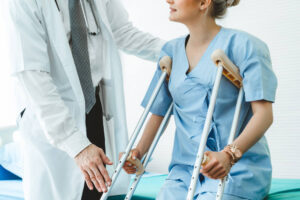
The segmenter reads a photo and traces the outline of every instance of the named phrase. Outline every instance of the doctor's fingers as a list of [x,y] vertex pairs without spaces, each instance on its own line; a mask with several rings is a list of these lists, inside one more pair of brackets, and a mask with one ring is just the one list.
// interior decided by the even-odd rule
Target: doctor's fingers
[[111,161],[110,160],[105,154],[103,150],[101,148],[100,150],[100,155],[102,160],[104,164],[111,165],[114,163]]
[[88,173],[83,169],[81,169],[82,172],[84,176],[85,180],[85,181],[87,185],[90,190],[93,190],[93,184]]
[[90,173],[89,172],[90,176],[90,177],[95,186],[99,192],[106,192],[107,190],[103,177],[98,168],[95,164],[94,166],[93,166],[89,169]]
[[100,162],[97,162],[97,168],[99,172],[100,170],[100,174],[103,180],[104,177],[106,183],[107,183],[108,186],[112,185],[111,184],[111,179],[108,173],[108,172],[105,167],[102,161],[98,161]]

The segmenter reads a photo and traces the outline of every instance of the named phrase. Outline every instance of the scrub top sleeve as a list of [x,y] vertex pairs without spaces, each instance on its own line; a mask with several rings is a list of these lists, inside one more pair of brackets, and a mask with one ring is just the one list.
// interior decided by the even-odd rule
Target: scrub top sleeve
[[[172,98],[168,90],[168,83],[165,81],[162,85],[154,101],[152,107],[151,105],[150,112],[152,113],[160,116],[164,116],[166,113],[172,101]],[[160,69],[158,68],[155,73],[153,78],[148,89],[144,98],[141,105],[145,108],[146,107],[153,92],[162,73]]]
[[12,0],[9,4],[9,12],[11,16],[12,21],[11,28],[14,39],[12,43],[14,59],[18,61],[12,61],[13,65],[12,74],[15,74],[19,72],[30,70],[38,70],[50,73],[50,63],[48,53],[47,35],[44,27],[42,21],[41,13],[36,4],[35,1],[30,0],[22,1]]
[[[150,110],[151,113],[161,116],[165,115],[172,101],[172,98],[170,93],[168,89],[168,82],[164,81],[156,97]],[[151,96],[152,95],[155,88],[162,73],[161,68],[160,70],[159,62],[164,56],[168,56],[172,58],[172,52],[174,47],[173,45],[174,41],[169,41],[163,46],[161,51],[160,53],[159,60],[157,65],[157,69],[152,80],[144,98],[141,105],[145,108],[147,105]]]
[[[263,42],[256,41],[247,45],[244,51],[246,56],[244,58],[242,62],[238,65],[240,69],[240,73],[243,79],[243,84],[245,95],[245,100],[248,102],[260,100],[264,100],[272,102],[276,101],[275,100],[276,91],[277,85],[277,79],[272,69],[272,65],[268,48]],[[238,52],[235,53],[238,54]]]

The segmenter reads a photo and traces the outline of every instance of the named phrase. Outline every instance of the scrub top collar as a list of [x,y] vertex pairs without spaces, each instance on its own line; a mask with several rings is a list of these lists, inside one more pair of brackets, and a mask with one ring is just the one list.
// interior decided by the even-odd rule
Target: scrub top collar
[[190,34],[187,35],[184,39],[182,47],[183,51],[184,58],[186,65],[185,63],[183,67],[184,69],[184,75],[188,77],[192,75],[195,72],[193,71],[197,71],[197,67],[198,69],[205,58],[206,57],[211,54],[211,51],[214,45],[222,33],[224,29],[221,25],[221,27],[219,31],[210,42],[208,46],[201,57],[196,66],[189,72],[188,71],[189,67],[189,63],[186,51],[186,46],[188,41],[190,37]]

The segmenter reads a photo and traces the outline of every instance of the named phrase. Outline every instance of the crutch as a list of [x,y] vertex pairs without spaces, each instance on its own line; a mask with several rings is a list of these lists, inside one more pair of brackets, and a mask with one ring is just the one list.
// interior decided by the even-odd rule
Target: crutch
[[[200,143],[196,159],[192,176],[186,200],[193,200],[196,187],[197,179],[199,175],[200,171],[200,167],[202,163],[206,162],[207,158],[204,154],[205,147],[207,140],[209,132],[209,128],[212,120],[212,117],[220,83],[222,76],[222,74],[232,82],[235,86],[239,88],[239,93],[237,102],[233,121],[229,138],[228,143],[231,144],[235,136],[235,133],[237,128],[239,115],[242,102],[243,93],[242,84],[242,79],[239,73],[238,69],[230,60],[225,54],[222,50],[218,49],[219,50],[214,51],[212,55],[212,59],[218,67],[217,75],[215,81],[212,92],[212,96],[211,96],[207,114],[204,127],[202,134]],[[220,181],[218,185],[218,189],[216,199],[221,200],[224,191],[225,183],[227,176]]]
[[[147,154],[143,162],[143,169],[145,169],[147,165],[148,164],[154,150],[162,134],[166,128],[168,124],[171,114],[173,107],[173,103],[171,103],[165,116],[164,117],[162,122],[159,128]],[[125,198],[125,200],[130,200],[132,197],[139,182],[143,174],[144,173],[139,173],[138,175],[137,173],[132,184],[131,185],[130,189],[127,194]]]
[[[156,86],[143,113],[139,120],[137,125],[130,139],[125,152],[120,159],[116,168],[114,171],[111,179],[112,179],[111,185],[108,187],[108,191],[102,195],[101,199],[99,200],[105,200],[108,198],[111,191],[125,162],[126,161],[134,143],[141,130],[152,105],[160,89],[166,78],[168,79],[168,76],[170,76],[171,70],[171,64],[172,62],[170,57],[166,56],[160,60],[160,67],[162,71],[162,73]],[[142,166],[141,162],[138,160],[136,160],[138,166]],[[143,171],[143,169],[138,169],[138,171]]]

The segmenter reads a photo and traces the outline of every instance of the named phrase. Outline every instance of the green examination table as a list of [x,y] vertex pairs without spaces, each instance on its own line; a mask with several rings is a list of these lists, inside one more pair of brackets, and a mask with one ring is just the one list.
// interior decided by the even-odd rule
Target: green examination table
[[[300,180],[298,179],[273,179],[271,188],[270,192],[268,196],[265,200],[300,200]],[[153,176],[146,176],[142,178],[135,192],[135,194],[132,199],[133,200],[155,200],[155,196],[156,196],[162,186],[164,181],[167,176],[168,175],[157,175]],[[114,196],[107,199],[109,200],[124,200],[125,196],[126,195],[117,195],[119,196]]]

